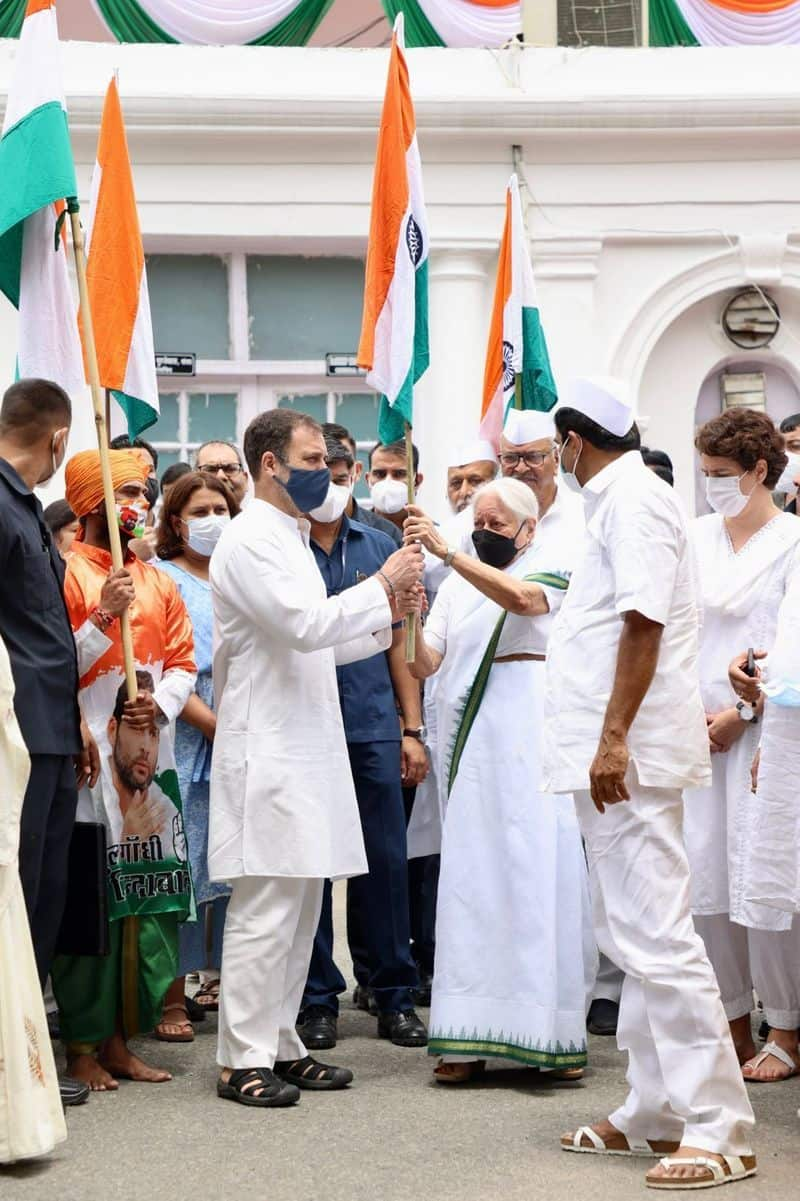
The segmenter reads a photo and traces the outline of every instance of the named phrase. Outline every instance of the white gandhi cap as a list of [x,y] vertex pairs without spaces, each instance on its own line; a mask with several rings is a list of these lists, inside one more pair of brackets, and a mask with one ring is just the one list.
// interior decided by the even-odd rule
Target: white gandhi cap
[[495,452],[491,444],[486,440],[476,439],[455,448],[449,457],[447,465],[449,469],[477,462],[487,461],[496,464],[497,460]]
[[555,426],[552,412],[544,412],[536,410],[520,410],[511,407],[507,413],[502,436],[511,444],[517,446],[549,438],[555,438]]
[[627,383],[619,378],[595,376],[579,378],[572,381],[569,391],[569,398],[562,407],[572,408],[592,420],[612,435],[622,437],[629,433],[633,426],[635,419],[634,408]]

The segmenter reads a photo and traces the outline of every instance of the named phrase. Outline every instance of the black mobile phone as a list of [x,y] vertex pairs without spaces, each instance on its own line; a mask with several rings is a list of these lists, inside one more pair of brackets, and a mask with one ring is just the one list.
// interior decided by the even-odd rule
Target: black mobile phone
[[756,664],[755,659],[754,650],[752,647],[748,649],[746,664],[743,669],[746,675],[751,678],[755,678],[756,674]]

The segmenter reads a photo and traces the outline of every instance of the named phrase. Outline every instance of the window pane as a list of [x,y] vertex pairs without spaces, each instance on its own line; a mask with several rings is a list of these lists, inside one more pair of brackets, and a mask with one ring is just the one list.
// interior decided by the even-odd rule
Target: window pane
[[285,408],[291,408],[299,412],[305,413],[322,424],[327,420],[326,412],[327,408],[327,394],[318,394],[314,395],[295,395],[279,397],[278,407]]
[[355,353],[359,338],[362,308],[364,265],[360,260],[336,258],[305,258],[297,256],[247,256],[248,301],[251,327],[251,356],[258,359],[287,360],[320,360],[329,352]]
[[200,393],[189,395],[189,422],[188,437],[190,443],[200,444],[217,438],[226,441],[235,442],[237,425],[237,395],[233,393],[211,394]]
[[217,256],[153,255],[147,258],[148,287],[150,296],[155,348],[159,352],[194,352],[199,358],[226,359],[230,357],[228,322],[228,284],[226,263]]
[[185,461],[179,451],[163,451],[159,449],[159,457],[158,474],[160,480],[167,468],[180,461]]
[[145,431],[145,439],[156,444],[160,442],[177,442],[179,438],[179,424],[178,393],[161,393],[159,397],[160,414],[158,422]]
[[336,420],[350,431],[357,442],[368,442],[372,444],[377,441],[377,433],[379,398],[376,394],[350,394],[342,396],[337,406]]

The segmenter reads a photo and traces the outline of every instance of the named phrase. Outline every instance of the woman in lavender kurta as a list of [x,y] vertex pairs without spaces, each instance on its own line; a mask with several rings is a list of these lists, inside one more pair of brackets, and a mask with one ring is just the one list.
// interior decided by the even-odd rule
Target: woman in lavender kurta
[[[197,905],[197,921],[184,923],[179,930],[179,976],[166,998],[163,1017],[155,1035],[165,1041],[192,1041],[193,1035],[189,1011],[202,1018],[197,1006],[208,1011],[217,1010],[223,930],[229,890],[226,885],[209,881],[207,857],[209,809],[209,784],[215,721],[212,676],[212,602],[208,577],[210,558],[221,531],[239,509],[230,487],[213,475],[195,471],[181,476],[165,495],[158,529],[156,566],[174,578],[192,620],[198,673],[195,691],[176,724],[174,749],[181,794],[189,856]],[[205,980],[191,1003],[185,997],[185,975],[207,969]]]

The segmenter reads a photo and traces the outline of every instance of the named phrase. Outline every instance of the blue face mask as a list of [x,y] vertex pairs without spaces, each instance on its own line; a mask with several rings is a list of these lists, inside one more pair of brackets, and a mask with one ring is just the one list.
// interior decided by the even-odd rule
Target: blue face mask
[[284,488],[299,511],[303,513],[308,513],[320,506],[327,497],[330,481],[330,471],[327,467],[320,469],[304,469],[289,467],[289,479],[285,481],[275,478]]

